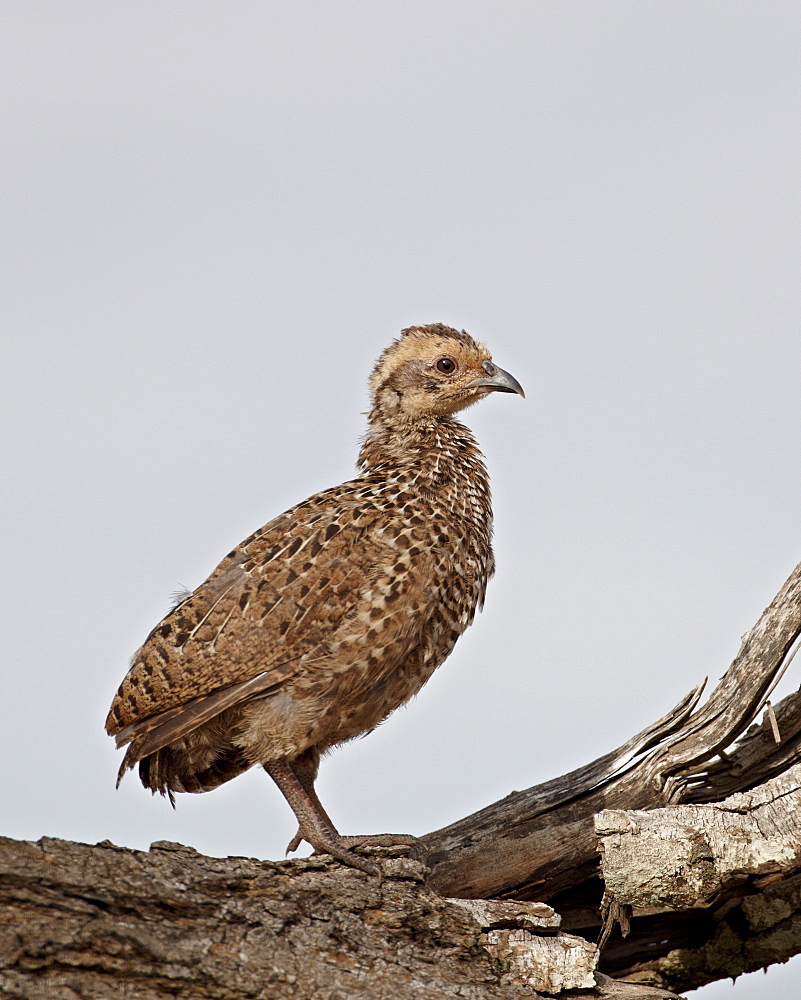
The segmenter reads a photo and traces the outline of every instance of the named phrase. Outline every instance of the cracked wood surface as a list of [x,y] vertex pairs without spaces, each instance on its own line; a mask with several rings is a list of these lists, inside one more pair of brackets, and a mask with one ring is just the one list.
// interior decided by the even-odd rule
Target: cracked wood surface
[[22,1000],[365,1000],[437,1000],[451,996],[471,1000],[522,1000],[548,993],[594,1000],[664,1000],[674,995],[593,976],[596,952],[590,943],[558,931],[558,916],[541,904],[487,902],[478,906],[443,899],[424,885],[427,868],[408,857],[408,848],[370,851],[383,870],[382,878],[369,876],[324,857],[271,863],[242,858],[212,859],[180,845],[161,843],[142,853],[105,843],[91,846],[44,838],[36,844],[0,838],[0,994]]
[[616,958],[616,974],[678,989],[694,988],[724,976],[734,976],[786,960],[798,951],[801,934],[801,791],[801,764],[749,792],[736,794],[716,804],[679,806],[648,811],[605,811],[596,817],[605,886],[605,907],[618,917],[625,935],[649,927],[651,936],[661,922],[685,918],[685,928],[708,926],[711,932],[705,939],[676,948],[654,960],[647,950],[621,941]]
[[741,887],[748,879],[764,884],[786,878],[801,871],[801,827],[797,821],[801,811],[801,765],[797,765],[784,774],[748,792],[735,794],[720,802],[706,805],[688,805],[648,811],[604,811],[594,818],[600,844],[603,876],[607,893],[626,906],[681,910],[718,903],[728,889]]

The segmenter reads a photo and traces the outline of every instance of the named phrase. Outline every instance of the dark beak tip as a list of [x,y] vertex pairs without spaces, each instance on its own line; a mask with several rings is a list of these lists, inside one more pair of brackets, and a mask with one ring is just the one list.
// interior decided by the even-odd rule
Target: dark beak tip
[[525,393],[519,382],[508,372],[491,363],[485,363],[484,367],[488,374],[491,372],[491,377],[483,379],[477,379],[469,385],[473,387],[483,387],[489,390],[505,392],[517,394],[525,399]]
[[498,390],[517,394],[525,399],[525,393],[518,380],[508,372],[500,368],[496,367],[495,372],[495,378],[492,380]]

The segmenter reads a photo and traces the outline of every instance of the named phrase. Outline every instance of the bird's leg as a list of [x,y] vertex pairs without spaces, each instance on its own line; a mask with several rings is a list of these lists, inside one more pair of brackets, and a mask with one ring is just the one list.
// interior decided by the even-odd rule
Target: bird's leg
[[[405,834],[386,834],[341,836],[318,797],[314,786],[319,767],[320,753],[314,748],[310,748],[286,765],[305,793],[306,805],[311,807],[316,819],[322,821],[341,849],[364,846],[390,847],[397,846],[416,846],[425,848],[425,844],[414,836]],[[287,847],[287,853],[294,852],[305,838],[317,851],[323,850],[305,834],[303,821],[284,787],[273,772],[271,762],[270,766],[264,765],[281,789],[299,819],[299,828]],[[326,851],[334,853],[326,847]]]
[[[325,821],[333,832],[339,837],[337,829],[324,808],[317,795],[314,785],[319,770],[320,752],[312,746],[297,757],[293,759],[290,766],[317,812]],[[290,842],[287,848],[287,853],[292,853],[297,849],[304,838],[300,826],[297,832]]]
[[306,840],[317,852],[330,854],[345,864],[371,874],[381,875],[378,867],[348,850],[346,845],[331,824],[325,812],[315,803],[287,760],[263,762],[264,768],[277,784],[298,819],[299,825],[298,833],[291,843],[293,844],[300,839]]
[[[315,783],[319,769],[320,753],[313,746],[291,761],[291,767],[320,816],[324,818],[330,828],[338,837],[340,844],[345,847],[372,846],[384,847],[401,846],[424,846],[423,842],[411,835],[401,834],[382,834],[345,836],[339,835],[338,831],[316,794]],[[295,851],[304,838],[300,827],[288,846],[287,853]]]

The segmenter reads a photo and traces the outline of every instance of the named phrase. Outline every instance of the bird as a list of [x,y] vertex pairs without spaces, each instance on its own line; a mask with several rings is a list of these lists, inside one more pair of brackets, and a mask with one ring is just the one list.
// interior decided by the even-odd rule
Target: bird
[[406,328],[380,355],[370,378],[368,428],[361,445],[355,478],[308,498],[267,523],[229,553],[199,588],[184,595],[138,649],[107,713],[106,730],[126,752],[116,781],[137,764],[142,785],[173,800],[175,793],[209,791],[255,766],[262,766],[281,791],[299,823],[287,854],[304,842],[350,866],[375,875],[379,869],[352,848],[420,843],[408,834],[341,836],[314,790],[321,757],[332,748],[367,733],[418,693],[483,606],[487,584],[494,571],[490,485],[484,460],[472,432],[454,415],[494,392],[525,394],[517,379],[494,363],[489,350],[465,331],[436,323]]

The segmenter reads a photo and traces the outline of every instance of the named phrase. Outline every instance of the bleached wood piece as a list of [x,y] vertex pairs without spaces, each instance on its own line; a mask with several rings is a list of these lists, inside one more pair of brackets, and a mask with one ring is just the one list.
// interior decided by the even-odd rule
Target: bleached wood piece
[[684,805],[647,811],[606,810],[594,818],[600,845],[602,871],[607,894],[622,904],[637,908],[681,910],[719,904],[721,894],[751,883],[787,879],[801,870],[801,764],[747,793],[737,793],[716,804]]

